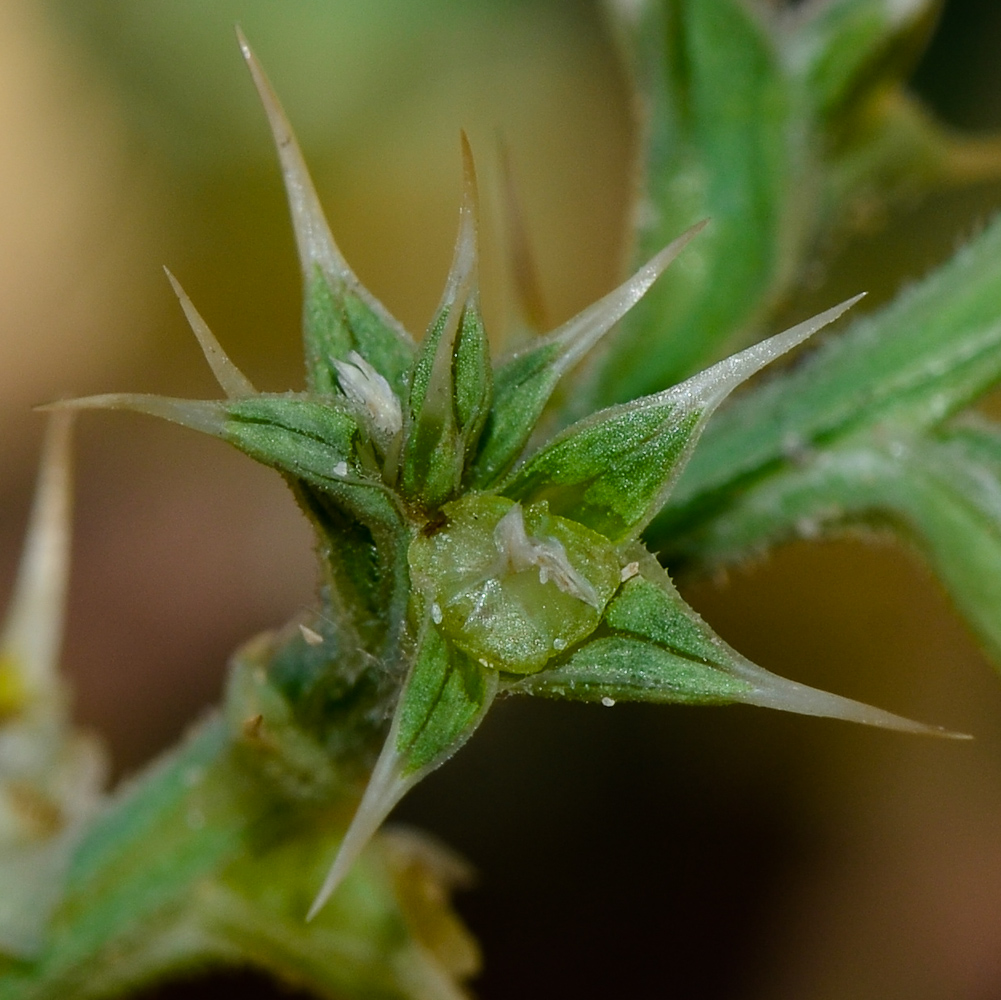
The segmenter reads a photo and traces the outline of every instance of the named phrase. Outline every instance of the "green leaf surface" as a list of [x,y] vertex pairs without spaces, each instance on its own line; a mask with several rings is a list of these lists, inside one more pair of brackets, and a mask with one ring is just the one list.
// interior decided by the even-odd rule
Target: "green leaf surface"
[[500,486],[501,493],[514,499],[548,503],[554,513],[573,518],[618,543],[635,538],[663,506],[712,412],[733,390],[765,366],[835,320],[862,297],[857,296],[734,355],[669,390],[630,403],[612,407],[572,425],[529,458]]
[[[354,418],[339,401],[311,399],[289,395],[261,395],[228,402],[225,407],[226,417],[223,435],[232,444],[261,463],[321,487],[342,481],[347,475],[347,466],[356,467],[355,440],[359,430]],[[336,471],[339,466],[345,470],[340,474]]]
[[496,672],[484,667],[450,645],[435,627],[431,626],[398,707],[399,721],[395,739],[395,750],[402,760],[401,776],[405,778],[438,766],[464,744],[481,720],[496,691]]
[[856,524],[889,527],[909,540],[925,555],[982,644],[998,664],[1001,660],[1001,625],[997,611],[1001,603],[1001,433],[996,426],[978,424],[926,435],[856,439],[820,452],[801,465],[764,479],[740,495],[724,516],[706,521],[702,528],[683,540],[682,555],[697,547],[703,564],[731,561],[748,552],[797,536],[812,537]]
[[310,909],[308,920],[318,914],[349,872],[353,864],[395,805],[416,783],[454,754],[472,736],[491,704],[498,688],[498,671],[475,662],[451,644],[428,618],[424,620],[411,668],[393,716],[393,724],[358,807],[323,884]]
[[283,473],[318,533],[321,557],[326,568],[331,608],[337,620],[356,629],[373,651],[389,650],[400,640],[405,621],[407,599],[406,556],[408,533],[396,502],[375,472],[358,471],[352,449],[357,428],[353,418],[335,401],[260,396],[227,403],[226,438],[247,454]]
[[739,0],[657,0],[638,6],[636,17],[623,16],[623,29],[644,118],[643,189],[638,212],[637,253],[641,260],[700,218],[709,217],[713,225],[632,312],[606,358],[595,386],[599,403],[618,402],[665,388],[714,360],[735,337],[746,336],[759,321],[770,300],[791,274],[791,254],[810,218],[809,203],[797,204],[808,126],[792,117],[795,99],[767,24],[768,15]]
[[360,294],[356,289],[345,283],[333,281],[317,264],[311,275],[304,276],[303,334],[306,358],[307,385],[318,394],[335,395],[340,389],[333,361],[346,359],[352,350],[361,355],[383,376],[398,395],[403,393],[405,376],[413,361],[414,350]]
[[400,480],[401,490],[431,510],[448,500],[460,486],[467,458],[474,452],[490,410],[492,395],[492,373],[488,341],[479,307],[477,231],[477,200],[475,174],[468,143],[463,135],[465,186],[455,253],[440,306],[421,345],[409,379]]
[[528,503],[547,503],[555,514],[572,518],[617,543],[628,539],[647,516],[654,498],[659,497],[690,449],[689,444],[699,424],[700,410],[688,408],[674,395],[652,397],[606,411],[573,426],[526,461],[501,488],[505,496]]
[[876,313],[855,322],[846,333],[822,346],[807,362],[737,400],[710,423],[673,494],[668,508],[653,524],[647,537],[651,545],[676,554],[681,550],[676,540],[706,518],[725,517],[729,500],[761,478],[792,471],[816,451],[853,436],[874,436],[874,443],[892,427],[907,435],[935,426],[980,395],[1001,377],[1001,221],[995,221],[942,268]]
[[747,660],[723,641],[680,596],[666,572],[650,554],[638,546],[633,549],[635,573],[608,608],[604,633],[568,653],[563,663],[509,684],[507,690],[535,695],[612,704],[619,700],[700,704],[744,703],[807,715],[835,718],[902,731],[942,736],[956,736],[937,727],[923,725],[870,706],[782,678]]
[[566,664],[525,679],[515,689],[532,695],[593,702],[640,701],[661,703],[726,704],[741,700],[740,695],[749,691],[750,685],[713,668],[677,655],[652,643],[625,638],[601,638],[589,643],[573,655]]
[[641,298],[687,245],[707,225],[704,221],[692,227],[662,250],[623,284],[552,333],[498,363],[494,377],[493,404],[470,476],[470,485],[479,488],[491,486],[510,468],[525,447],[559,381]]
[[783,39],[790,61],[804,80],[810,100],[822,115],[828,116],[843,108],[860,89],[871,85],[886,77],[898,77],[901,69],[913,60],[937,13],[938,4],[932,0],[828,0],[823,3],[810,5],[791,17]]

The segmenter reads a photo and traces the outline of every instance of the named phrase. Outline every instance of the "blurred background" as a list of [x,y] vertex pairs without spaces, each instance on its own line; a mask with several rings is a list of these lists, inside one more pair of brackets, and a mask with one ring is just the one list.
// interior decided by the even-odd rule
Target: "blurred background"
[[[340,245],[361,278],[412,331],[422,331],[441,292],[458,215],[460,127],[471,134],[484,200],[484,297],[488,323],[501,332],[511,321],[499,198],[499,145],[507,144],[522,196],[551,326],[614,286],[621,274],[633,138],[625,86],[595,4],[584,0],[143,0],[2,0],[0,10],[0,598],[9,592],[27,511],[43,420],[30,407],[56,398],[118,389],[213,397],[218,393],[160,269],[169,265],[236,362],[265,390],[300,386],[299,291],[294,247],[267,129],[232,33],[239,21],[269,72],[299,134]],[[791,545],[721,581],[678,581],[687,597],[728,641],[765,668],[977,736],[974,745],[928,741],[754,709],[602,708],[521,701],[501,703],[466,750],[404,801],[397,818],[430,829],[476,863],[480,884],[457,902],[485,948],[485,971],[474,987],[483,999],[577,997],[908,1000],[1001,998],[1001,685],[928,573],[913,555],[876,538]],[[313,598],[311,536],[279,479],[216,442],[136,416],[88,414],[78,425],[77,534],[66,659],[80,720],[105,734],[121,776],[143,765],[218,699],[228,653],[251,634],[278,624]],[[909,206],[844,246],[810,295],[829,303],[874,282],[878,297],[925,273],[1001,203],[1001,187],[982,185]],[[1001,6],[992,0],[951,0],[912,83],[948,121],[971,130],[1001,128]],[[161,989],[155,996],[271,996],[274,988],[248,973]]]

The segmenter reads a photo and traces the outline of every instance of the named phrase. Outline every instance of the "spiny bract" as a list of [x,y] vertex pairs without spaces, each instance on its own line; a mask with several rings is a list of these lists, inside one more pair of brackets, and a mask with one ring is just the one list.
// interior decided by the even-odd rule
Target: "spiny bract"
[[[477,294],[477,185],[469,146],[463,137],[464,191],[455,253],[439,308],[419,344],[360,283],[336,246],[282,108],[243,37],[240,43],[266,110],[280,156],[303,271],[306,393],[259,394],[230,360],[172,277],[186,315],[226,396],[221,401],[189,401],[131,394],[94,397],[62,405],[138,409],[217,436],[282,473],[316,530],[324,573],[321,611],[285,647],[281,664],[309,663],[314,686],[340,692],[323,703],[353,704],[381,745],[359,807],[309,916],[323,905],[396,801],[467,741],[500,691],[614,704],[618,700],[715,704],[741,702],[919,732],[941,732],[873,708],[784,680],[751,663],[723,642],[679,596],[667,574],[638,539],[663,506],[710,414],[737,385],[838,317],[857,300],[853,299],[731,357],[673,388],[595,413],[564,429],[535,451],[527,446],[558,383],[640,298],[704,224],[685,232],[618,288],[548,335],[492,363]],[[299,711],[300,725],[327,732],[331,720]]]

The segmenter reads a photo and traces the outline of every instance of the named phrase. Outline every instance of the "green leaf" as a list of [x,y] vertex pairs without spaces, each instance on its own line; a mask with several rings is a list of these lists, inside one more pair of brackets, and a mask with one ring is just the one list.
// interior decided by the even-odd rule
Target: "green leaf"
[[1001,432],[996,426],[977,424],[921,436],[892,433],[856,438],[819,452],[798,466],[764,479],[741,494],[722,517],[708,520],[684,540],[684,552],[697,545],[705,564],[733,560],[742,553],[798,535],[814,536],[858,524],[892,529],[914,543],[930,563],[988,653],[1001,664],[1001,626],[997,612],[1001,602]]
[[569,652],[562,663],[516,682],[508,690],[542,696],[613,704],[618,700],[699,704],[746,703],[809,715],[835,718],[904,731],[942,736],[953,735],[842,697],[786,680],[748,661],[719,638],[677,592],[665,571],[650,554],[637,546],[632,567],[637,574],[628,579],[607,609],[604,634]]
[[392,650],[401,637],[405,624],[408,588],[406,557],[409,535],[396,498],[384,483],[371,451],[365,448],[349,401],[291,394],[261,394],[222,401],[181,400],[137,394],[110,394],[56,404],[61,408],[127,409],[152,415],[219,437],[284,476],[319,535],[319,552],[326,570],[329,609],[340,626],[354,629],[369,649],[378,655]]
[[449,645],[436,628],[431,627],[399,706],[399,723],[395,738],[395,752],[402,758],[401,776],[407,778],[425,774],[448,759],[468,738],[481,719],[493,695],[496,672],[485,668]]
[[497,691],[497,672],[475,662],[448,642],[426,617],[410,672],[396,708],[391,729],[358,808],[307,919],[312,919],[322,908],[351,868],[360,853],[397,802],[421,779],[452,756],[470,737],[484,717]]
[[663,515],[651,527],[647,541],[674,557],[695,551],[683,538],[709,519],[726,516],[730,502],[759,479],[792,472],[816,451],[853,436],[874,436],[874,445],[889,426],[908,436],[939,424],[1001,379],[1001,219],[965,247],[949,263],[878,312],[855,322],[845,334],[828,342],[804,364],[737,400],[711,423]]
[[475,174],[467,141],[463,135],[464,193],[455,252],[441,303],[422,344],[410,375],[400,477],[401,489],[429,509],[439,506],[453,495],[459,487],[467,458],[475,449],[490,409],[492,394],[489,345],[479,309],[477,245],[477,199]]
[[488,488],[507,471],[521,453],[559,381],[639,300],[688,244],[707,224],[703,221],[692,227],[662,250],[627,281],[544,338],[498,362],[494,376],[493,404],[469,478],[471,487]]
[[238,31],[241,47],[268,118],[281,163],[302,271],[304,296],[303,325],[308,387],[316,394],[335,395],[339,385],[334,361],[346,359],[350,351],[357,351],[386,378],[398,394],[403,390],[403,378],[413,360],[415,345],[400,323],[368,292],[348,265],[333,238],[297,142],[276,94],[244,37]]
[[748,683],[706,664],[680,656],[653,643],[628,638],[608,637],[591,641],[573,655],[565,665],[530,676],[512,689],[533,695],[570,700],[611,703],[618,701],[700,704],[727,704],[742,700],[740,696],[751,690]]
[[767,364],[837,318],[855,302],[855,298],[725,360],[677,386],[656,395],[605,410],[575,424],[533,455],[499,488],[506,497],[531,503],[547,502],[553,513],[576,520],[618,543],[635,538],[662,507],[712,412],[733,389]]
[[355,445],[358,429],[354,417],[335,401],[318,400],[290,395],[257,395],[225,404],[225,420],[221,436],[256,460],[296,478],[305,480],[321,488],[340,486],[351,474],[358,475]]
[[770,15],[741,0],[655,0],[639,5],[622,5],[621,22],[643,113],[643,188],[639,203],[636,253],[641,260],[700,218],[712,218],[711,230],[632,312],[606,358],[595,387],[599,403],[618,402],[670,386],[719,356],[727,343],[752,331],[777,292],[791,279],[794,250],[811,228],[811,202],[796,197],[807,175],[809,125],[793,115],[795,96],[768,28]]

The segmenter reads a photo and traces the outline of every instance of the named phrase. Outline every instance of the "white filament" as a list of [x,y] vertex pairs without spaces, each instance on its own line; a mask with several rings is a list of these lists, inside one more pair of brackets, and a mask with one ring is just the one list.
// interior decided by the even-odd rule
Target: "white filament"
[[345,361],[334,360],[342,390],[351,401],[361,408],[377,432],[392,437],[400,433],[402,426],[402,414],[400,401],[385,378],[356,351],[350,351]]

